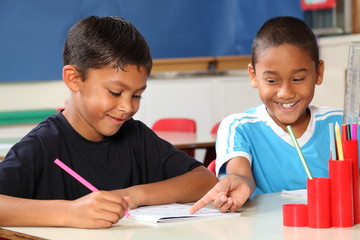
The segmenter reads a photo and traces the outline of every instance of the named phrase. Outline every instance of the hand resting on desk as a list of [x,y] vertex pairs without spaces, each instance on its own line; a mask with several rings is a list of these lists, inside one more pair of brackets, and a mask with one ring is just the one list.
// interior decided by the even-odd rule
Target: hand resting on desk
[[218,208],[222,212],[226,212],[228,211],[233,212],[238,210],[246,201],[249,197],[251,193],[250,189],[247,184],[245,184],[241,176],[233,175],[229,175],[216,184],[214,188],[213,188],[203,197],[193,205],[189,212],[191,214],[193,214],[205,206],[212,201],[214,201],[213,203],[214,207]]
[[228,175],[221,180],[204,196],[200,200],[195,203],[189,211],[190,214],[193,214],[206,205],[212,201],[214,201],[213,203],[214,207],[218,208],[222,212],[226,212],[228,211],[233,212],[238,210],[247,200],[255,189],[255,184],[253,179],[249,162],[246,158],[242,157],[236,157],[229,160],[226,169]]

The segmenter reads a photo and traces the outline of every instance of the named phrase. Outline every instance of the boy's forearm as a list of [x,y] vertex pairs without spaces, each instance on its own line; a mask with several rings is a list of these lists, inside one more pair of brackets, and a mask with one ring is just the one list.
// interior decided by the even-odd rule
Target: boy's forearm
[[17,198],[3,195],[0,195],[0,225],[3,226],[63,226],[64,216],[64,211],[63,211],[66,201],[60,200],[37,200]]
[[226,166],[226,172],[228,176],[230,175],[234,175],[240,177],[242,180],[244,182],[249,186],[251,193],[255,190],[255,182],[252,173],[251,167],[249,162],[250,161],[243,157],[235,157],[230,160]]
[[[218,182],[218,179],[209,171],[205,168],[201,166],[191,171],[179,176],[159,182],[134,186],[127,189],[118,190],[121,195],[130,197],[130,207],[138,207],[144,205],[150,205],[172,203],[178,202],[181,203],[197,201]],[[136,202],[135,206],[132,205],[132,201]]]

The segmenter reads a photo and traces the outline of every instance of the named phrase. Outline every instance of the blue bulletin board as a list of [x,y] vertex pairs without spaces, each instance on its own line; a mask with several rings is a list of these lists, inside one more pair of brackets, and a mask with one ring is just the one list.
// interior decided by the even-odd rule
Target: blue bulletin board
[[303,12],[300,6],[300,0],[191,0],[64,0],[60,1],[38,0],[22,0],[10,1],[0,0],[0,82],[27,81],[45,81],[61,79],[62,59],[62,49],[67,32],[72,25],[81,19],[91,15],[103,16],[110,15],[126,18],[136,26],[148,42],[154,59],[167,58],[216,56],[250,54],[252,38],[264,21],[273,16],[288,15],[303,18]]

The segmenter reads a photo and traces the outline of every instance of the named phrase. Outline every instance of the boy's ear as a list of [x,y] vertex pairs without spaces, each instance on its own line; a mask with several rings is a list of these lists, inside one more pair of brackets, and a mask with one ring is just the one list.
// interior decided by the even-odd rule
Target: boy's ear
[[256,79],[255,69],[253,68],[252,64],[248,64],[248,74],[250,78],[251,84],[251,85],[253,88],[257,88],[258,87]]
[[325,64],[323,60],[320,60],[318,66],[317,70],[317,74],[316,85],[318,85],[322,84],[324,73],[325,66],[324,66]]
[[73,65],[66,65],[63,67],[62,76],[64,82],[70,90],[74,91],[78,91],[79,89],[79,81],[81,81],[80,75],[75,66]]

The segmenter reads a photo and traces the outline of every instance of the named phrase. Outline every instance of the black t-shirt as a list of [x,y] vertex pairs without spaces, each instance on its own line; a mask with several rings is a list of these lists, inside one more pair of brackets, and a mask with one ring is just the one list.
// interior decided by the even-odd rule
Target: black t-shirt
[[171,144],[160,138],[142,122],[132,119],[125,122],[118,132],[114,135],[97,142],[90,141],[84,138],[74,130],[61,113],[48,118],[37,126],[18,143],[14,145],[0,165],[0,194],[8,195],[17,197],[37,199],[64,199],[73,200],[90,193],[88,189],[55,164],[54,159],[59,159],[100,190],[110,190],[126,188],[135,185],[150,183],[159,181],[180,175],[203,164],[175,148]]

